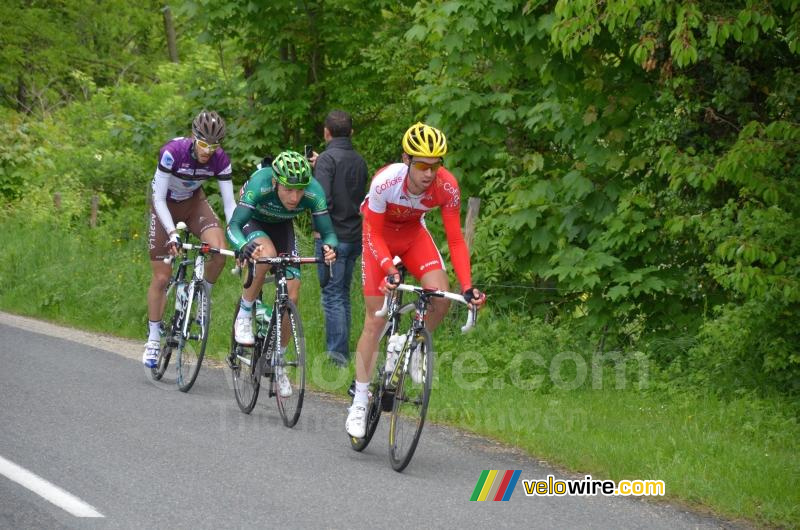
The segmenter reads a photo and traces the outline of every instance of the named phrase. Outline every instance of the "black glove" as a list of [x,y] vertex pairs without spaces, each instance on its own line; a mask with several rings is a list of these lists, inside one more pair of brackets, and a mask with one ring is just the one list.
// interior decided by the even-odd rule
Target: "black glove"
[[[485,298],[485,294],[481,292],[476,288],[470,287],[463,292],[463,296],[465,300],[468,304],[475,302],[482,302]],[[475,292],[479,293],[476,297]]]
[[388,285],[396,286],[400,284],[401,282],[400,273],[396,272],[386,276],[386,280],[385,280]]
[[250,260],[254,251],[258,248],[259,244],[255,241],[252,241],[246,245],[237,252],[237,258],[245,259],[246,260]]

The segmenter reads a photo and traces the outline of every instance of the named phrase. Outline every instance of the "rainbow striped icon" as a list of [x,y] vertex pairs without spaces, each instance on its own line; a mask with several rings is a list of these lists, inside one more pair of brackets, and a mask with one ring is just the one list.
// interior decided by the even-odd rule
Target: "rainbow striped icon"
[[469,501],[483,501],[487,500],[500,501],[508,501],[512,494],[521,474],[521,470],[483,470]]

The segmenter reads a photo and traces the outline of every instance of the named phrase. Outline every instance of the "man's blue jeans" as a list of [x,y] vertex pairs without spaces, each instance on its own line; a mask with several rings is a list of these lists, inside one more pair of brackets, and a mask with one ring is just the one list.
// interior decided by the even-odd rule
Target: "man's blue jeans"
[[[337,258],[332,268],[332,274],[327,284],[322,290],[322,305],[325,316],[326,338],[326,346],[328,354],[335,363],[343,365],[349,361],[350,354],[349,345],[351,317],[350,288],[355,262],[362,252],[362,242],[352,243],[340,241],[337,250]],[[328,272],[328,266],[324,264],[318,264],[318,279],[322,282]],[[322,257],[322,240],[316,239],[316,256]]]

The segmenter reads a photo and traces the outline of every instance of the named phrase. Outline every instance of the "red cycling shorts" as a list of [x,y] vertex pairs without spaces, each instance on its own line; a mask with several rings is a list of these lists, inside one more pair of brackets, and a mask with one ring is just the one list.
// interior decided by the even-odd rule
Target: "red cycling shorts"
[[[433,270],[445,270],[444,262],[430,234],[424,225],[420,224],[408,229],[400,229],[384,228],[384,237],[390,252],[392,256],[399,256],[407,270],[420,282],[424,274]],[[384,296],[380,289],[383,284],[386,274],[380,266],[373,254],[371,248],[370,234],[365,230],[362,236],[362,288],[365,296]]]

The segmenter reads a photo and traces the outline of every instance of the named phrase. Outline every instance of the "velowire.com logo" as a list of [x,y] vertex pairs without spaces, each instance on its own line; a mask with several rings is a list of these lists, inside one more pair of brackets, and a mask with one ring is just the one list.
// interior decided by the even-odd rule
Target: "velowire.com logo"
[[488,500],[497,501],[508,501],[512,494],[521,474],[521,470],[483,470],[469,501],[484,501]]

